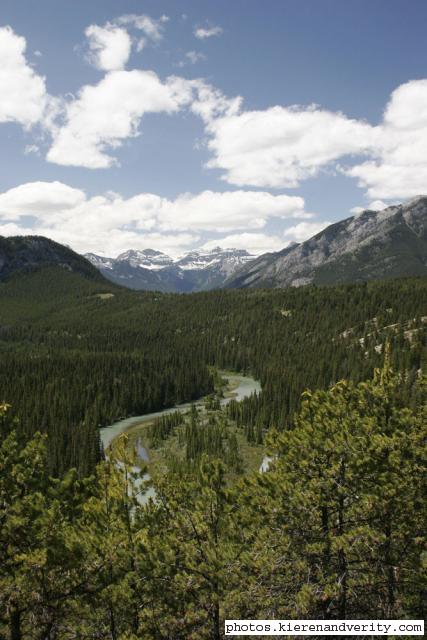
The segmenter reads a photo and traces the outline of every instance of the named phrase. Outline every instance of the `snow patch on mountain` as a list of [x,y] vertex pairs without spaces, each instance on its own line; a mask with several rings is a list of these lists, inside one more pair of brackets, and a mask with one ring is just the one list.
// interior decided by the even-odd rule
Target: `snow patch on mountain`
[[211,250],[193,250],[175,259],[162,252],[149,248],[142,250],[135,250],[131,249],[121,254],[115,259],[102,257],[92,253],[85,256],[92,264],[102,271],[107,278],[133,288],[169,291],[193,291],[206,290],[222,286],[223,282],[239,268],[246,264],[255,257],[245,250],[240,249],[215,247]]

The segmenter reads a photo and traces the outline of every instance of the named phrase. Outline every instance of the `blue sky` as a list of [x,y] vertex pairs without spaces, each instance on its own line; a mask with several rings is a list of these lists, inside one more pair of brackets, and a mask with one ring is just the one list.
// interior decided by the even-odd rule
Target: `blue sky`
[[380,208],[427,192],[427,50],[425,43],[427,4],[424,0],[187,0],[161,1],[2,0],[0,11],[0,164],[0,234],[39,233],[81,250],[114,255],[128,248],[155,247],[176,255],[192,248],[217,245],[245,247],[259,254],[311,236],[328,223],[344,218],[364,207]]

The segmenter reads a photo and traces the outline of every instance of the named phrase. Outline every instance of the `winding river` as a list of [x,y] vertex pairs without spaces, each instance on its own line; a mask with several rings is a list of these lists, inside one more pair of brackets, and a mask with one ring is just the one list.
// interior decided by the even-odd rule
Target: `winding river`
[[[99,431],[104,450],[107,451],[114,439],[123,433],[135,426],[150,422],[157,417],[179,411],[183,412],[188,410],[192,404],[199,406],[203,406],[204,400],[200,399],[191,403],[185,403],[156,412],[133,417],[118,421],[111,425],[103,428]],[[221,376],[228,380],[232,390],[231,397],[221,398],[221,405],[225,405],[233,399],[239,401],[255,392],[261,392],[261,386],[259,382],[250,377],[226,372],[220,372]],[[153,486],[150,486],[141,493],[138,499],[141,504],[145,503],[151,498],[155,496],[155,490]],[[143,446],[137,442],[137,448],[138,456],[147,462],[149,461],[147,452]],[[137,485],[139,488],[143,481],[149,479],[149,474],[146,473],[142,479],[137,480]],[[137,472],[138,468],[133,469]]]
[[[172,413],[176,411],[180,411],[184,412],[190,408],[192,404],[200,407],[203,403],[203,399],[189,403],[182,404],[156,412],[128,418],[117,422],[100,430],[100,435],[104,451],[108,449],[114,439],[134,426],[138,424],[147,423],[160,416]],[[239,401],[255,392],[261,392],[261,387],[260,383],[251,377],[239,375],[234,373],[220,372],[221,375],[228,380],[233,389],[231,397],[221,399],[221,405],[225,405],[233,399]]]

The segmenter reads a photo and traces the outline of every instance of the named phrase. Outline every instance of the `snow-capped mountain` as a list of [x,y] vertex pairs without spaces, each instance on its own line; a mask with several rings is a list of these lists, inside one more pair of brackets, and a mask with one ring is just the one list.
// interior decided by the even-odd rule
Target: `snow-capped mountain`
[[255,257],[245,250],[237,249],[223,249],[218,247],[208,251],[196,250],[187,253],[175,259],[162,252],[151,249],[137,250],[129,250],[121,254],[116,259],[100,256],[89,252],[85,257],[104,274],[103,275],[112,281],[134,289],[157,290],[168,292],[186,292],[206,290],[218,288],[239,268]]
[[172,258],[162,252],[151,249],[145,249],[141,251],[137,250],[129,250],[119,255],[115,261],[120,261],[129,263],[133,267],[137,268],[138,267],[154,270],[158,270],[168,266],[171,266],[174,262]]
[[205,252],[199,251],[192,251],[187,253],[176,261],[176,265],[185,270],[203,270],[207,268],[217,267],[223,273],[231,274],[238,267],[255,258],[245,250],[233,249],[223,249],[218,246],[210,251]]
[[94,266],[100,270],[107,269],[112,269],[113,267],[114,260],[110,258],[99,256],[93,253],[84,254],[84,257],[91,262]]

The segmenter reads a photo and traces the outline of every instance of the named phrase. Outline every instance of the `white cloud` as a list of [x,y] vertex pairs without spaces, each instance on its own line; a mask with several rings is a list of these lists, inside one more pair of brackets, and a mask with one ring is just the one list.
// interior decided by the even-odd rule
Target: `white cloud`
[[195,37],[199,39],[206,39],[211,37],[220,36],[223,32],[222,27],[213,25],[206,27],[199,27],[195,28],[194,33]]
[[104,71],[109,71],[123,69],[129,58],[131,51],[131,38],[125,29],[108,24],[103,27],[96,25],[91,25],[86,29],[85,34],[88,39],[89,49],[88,60],[97,68]]
[[[100,70],[107,71],[119,70],[124,68],[129,59],[133,43],[137,52],[142,51],[149,41],[157,43],[163,38],[164,26],[168,20],[168,16],[161,16],[158,20],[146,15],[128,14],[119,17],[103,26],[91,25],[84,31],[88,40],[89,52],[87,56],[88,61]],[[145,36],[132,37],[128,34],[128,29],[142,32]]]
[[0,27],[0,122],[17,122],[27,129],[42,120],[49,100],[46,90],[45,79],[38,75],[34,71],[28,64],[25,57],[26,45],[26,39],[18,35],[9,27]]
[[376,211],[380,211],[388,207],[389,205],[383,201],[381,200],[375,200],[371,202],[370,202],[368,206],[369,209],[372,210]]
[[178,256],[192,247],[199,239],[197,235],[187,233],[173,234],[162,234],[154,232],[144,232],[138,233],[131,230],[121,229],[112,231],[100,231],[95,237],[83,236],[76,230],[72,231],[65,229],[56,228],[47,231],[43,229],[43,233],[54,240],[62,244],[66,244],[81,253],[91,252],[114,258],[128,249],[140,249],[153,248],[164,252],[172,256]]
[[243,99],[239,96],[232,98],[228,98],[219,90],[202,80],[198,80],[186,81],[188,85],[194,92],[194,96],[190,107],[192,112],[200,117],[205,123],[210,131],[210,126],[219,119],[232,117],[239,113]]
[[380,200],[376,200],[371,202],[366,206],[365,207],[359,206],[354,207],[349,211],[352,213],[356,215],[361,213],[366,210],[376,211],[380,211],[386,208],[391,205]]
[[[81,251],[102,251],[106,254],[131,248],[143,248],[151,245],[156,248],[180,251],[197,241],[201,232],[231,232],[241,229],[261,229],[269,218],[304,218],[304,202],[301,197],[277,196],[268,193],[236,191],[220,193],[206,191],[196,195],[184,194],[172,200],[151,193],[142,193],[126,199],[113,192],[88,198],[83,191],[59,182],[34,182],[18,186],[0,195],[0,219],[4,225],[18,223],[22,217],[32,216],[34,221],[30,232],[48,236]],[[226,238],[240,237],[242,244],[246,237],[251,241],[250,250],[257,246],[260,252],[277,247],[284,241],[261,233],[245,233],[237,235],[230,235]]]
[[26,235],[30,235],[34,233],[31,228],[23,227],[14,223],[8,223],[2,224],[0,221],[0,236],[9,236]]
[[40,150],[38,146],[34,144],[28,144],[30,145],[26,145],[24,149],[24,154],[26,155],[33,154],[40,155]]
[[116,24],[129,26],[141,31],[150,39],[155,42],[159,42],[163,38],[164,26],[168,21],[169,19],[166,15],[162,15],[159,19],[154,19],[147,15],[127,14],[121,16],[114,21]]
[[188,60],[193,64],[206,59],[206,57],[203,53],[194,51],[187,51],[185,55]]
[[383,122],[377,129],[378,135],[376,142],[371,151],[371,159],[346,170],[347,175],[357,178],[360,186],[366,188],[369,196],[373,198],[396,199],[409,198],[426,192],[427,174],[427,79],[409,81],[399,86],[393,93],[385,110]]
[[287,243],[283,241],[280,237],[261,233],[241,233],[239,234],[234,234],[211,240],[204,244],[202,247],[209,250],[219,246],[225,249],[235,248],[236,249],[245,249],[250,253],[254,255],[260,255],[264,253],[278,251],[284,248]]
[[137,52],[141,52],[145,47],[147,43],[147,42],[146,38],[142,37],[138,39],[136,43],[136,48]]
[[386,161],[379,161],[377,162],[367,162],[347,170],[346,174],[351,177],[358,178],[358,183],[360,187],[367,189],[367,194],[372,197],[377,197],[391,199],[403,199],[425,194],[427,190],[427,161],[425,166],[421,165],[415,166],[408,164],[395,165]]
[[26,183],[0,194],[0,218],[13,219],[17,219],[24,215],[40,216],[43,220],[50,219],[52,215],[61,212],[72,209],[81,204],[85,199],[85,195],[83,191],[76,189],[57,181],[52,182],[38,182]]
[[285,230],[283,235],[290,240],[297,242],[302,242],[312,237],[317,234],[332,223],[328,221],[320,221],[318,222],[302,222]]
[[117,163],[116,158],[107,152],[121,146],[124,140],[138,135],[140,120],[145,113],[154,112],[174,113],[188,106],[192,112],[207,123],[219,116],[230,116],[238,112],[241,102],[241,97],[229,99],[220,91],[200,79],[190,80],[177,76],[171,76],[163,83],[153,71],[131,70],[110,71],[97,85],[85,85],[79,93],[66,107],[65,123],[53,131],[53,143],[47,155],[48,160],[57,164],[95,168],[108,168]]
[[378,200],[406,199],[426,192],[427,178],[427,78],[408,82],[398,87],[393,93],[386,107],[382,123],[374,127],[365,121],[348,118],[344,113],[328,111],[317,106],[277,106],[257,111],[243,111],[241,98],[236,99],[234,107],[227,112],[224,108],[216,110],[214,106],[233,102],[211,87],[194,101],[191,109],[204,119],[207,137],[207,146],[213,155],[207,167],[223,170],[222,178],[232,185],[274,188],[294,188],[306,179],[316,177],[319,173],[346,156],[365,156],[366,160],[347,167],[337,166],[339,171],[358,180],[359,185],[367,190],[368,197]]
[[206,56],[203,53],[195,51],[192,50],[185,53],[185,59],[180,61],[177,65],[178,66],[182,68],[188,64],[192,64],[193,65],[204,60],[206,60]]
[[108,154],[106,150],[120,147],[124,139],[138,135],[140,119],[147,112],[174,112],[180,107],[176,89],[172,90],[167,84],[163,84],[154,72],[137,70],[131,71],[111,71],[95,86],[86,85],[80,90],[78,97],[67,105],[65,123],[55,134],[47,159],[58,164],[80,166],[90,168],[106,168],[116,164],[115,158]]
[[224,169],[223,180],[239,186],[248,185],[273,188],[296,187],[302,180],[316,176],[321,168],[342,156],[366,152],[372,144],[373,130],[369,124],[348,118],[343,114],[326,111],[314,106],[305,108],[276,106],[263,111],[247,111],[214,119],[208,123],[207,132],[210,137],[208,147],[214,156],[209,162],[208,167]]
[[[127,14],[103,26],[91,25],[86,31],[94,63],[107,74],[98,84],[81,88],[76,97],[67,100],[50,96],[46,90],[45,79],[36,73],[25,58],[26,40],[8,27],[0,27],[0,122],[17,122],[27,129],[39,123],[53,139],[46,159],[57,164],[93,168],[108,168],[118,163],[113,150],[121,147],[126,139],[137,136],[143,115],[152,112],[169,114],[187,108],[203,120],[207,147],[211,154],[207,167],[220,170],[225,181],[237,187],[294,188],[304,180],[315,177],[344,158],[347,164],[336,168],[346,175],[356,179],[369,198],[383,203],[413,197],[427,191],[427,79],[413,80],[395,88],[386,107],[382,122],[376,126],[315,106],[275,106],[262,110],[245,111],[240,96],[230,98],[201,79],[169,78],[164,82],[153,72],[142,70],[124,71],[123,67],[129,58],[131,45],[141,48],[145,42],[159,42],[163,36],[167,16],[154,19],[145,15]],[[222,28],[209,25],[196,29],[202,39],[218,32]],[[189,62],[195,63],[204,54],[189,50],[185,55]],[[36,145],[28,142],[23,153],[36,152]],[[351,166],[349,156],[356,158]]]
[[284,218],[301,217],[305,216],[304,207],[304,200],[299,197],[293,197],[285,195],[275,195],[265,192],[239,191],[220,192],[206,191],[196,195],[190,194],[179,195],[174,201],[163,200],[159,204],[159,221],[162,229],[192,229],[199,230],[224,231],[236,229],[259,229],[264,227],[270,217]]

